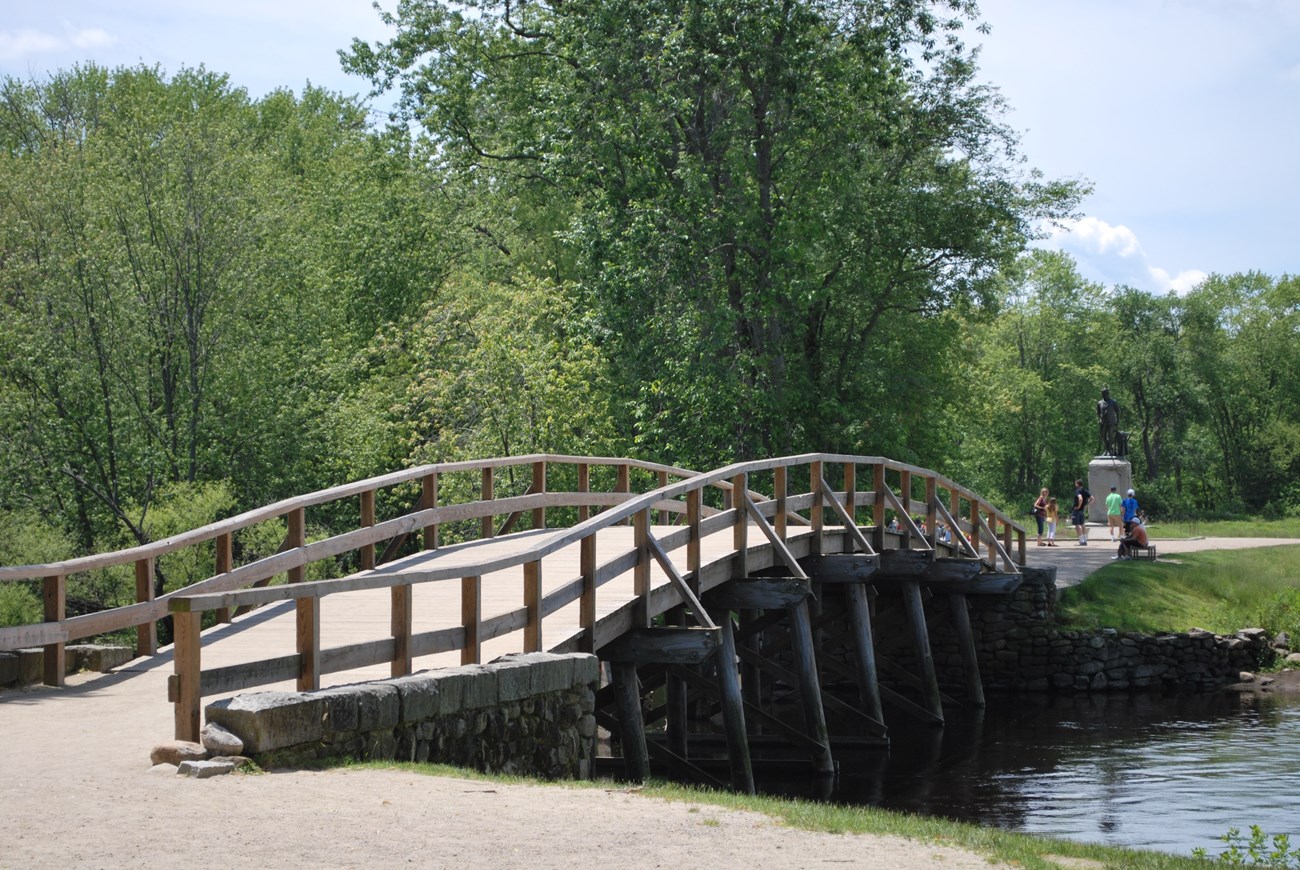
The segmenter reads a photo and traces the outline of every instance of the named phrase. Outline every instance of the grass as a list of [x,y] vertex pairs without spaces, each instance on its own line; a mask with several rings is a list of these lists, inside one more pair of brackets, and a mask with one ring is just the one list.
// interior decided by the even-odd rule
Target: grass
[[1225,537],[1239,537],[1300,538],[1300,517],[1272,520],[1254,519],[1202,521],[1197,520],[1170,522],[1154,521],[1150,525],[1153,535],[1165,538]]
[[[779,823],[795,829],[836,834],[882,834],[908,838],[922,844],[942,844],[966,849],[998,861],[1025,868],[1058,868],[1064,863],[1053,859],[1085,859],[1103,866],[1156,870],[1166,868],[1203,868],[1209,865],[1190,856],[1083,843],[999,830],[972,824],[867,807],[847,806],[804,800],[738,794],[654,781],[642,786],[628,786],[607,781],[569,781],[545,785],[573,788],[616,789],[645,797],[763,814]],[[348,762],[344,766],[357,769],[388,770],[513,784],[542,785],[538,781],[515,777],[493,776],[441,765],[383,762]],[[702,815],[701,825],[719,824]]]
[[1185,631],[1196,626],[1222,634],[1248,627],[1264,627],[1272,634],[1286,630],[1295,644],[1300,641],[1300,547],[1290,545],[1231,551],[1211,551],[1183,554],[1167,561],[1125,561],[1109,565],[1061,593],[1057,611],[1058,619],[1065,628],[1085,629],[1107,627],[1127,631],[1156,632]]

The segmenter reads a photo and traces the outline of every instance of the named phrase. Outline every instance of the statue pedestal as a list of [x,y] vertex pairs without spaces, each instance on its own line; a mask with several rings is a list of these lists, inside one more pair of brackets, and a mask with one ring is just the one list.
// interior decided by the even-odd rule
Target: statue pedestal
[[1110,456],[1096,456],[1089,464],[1087,486],[1093,497],[1093,503],[1088,513],[1088,521],[1105,525],[1107,521],[1105,499],[1113,485],[1122,498],[1132,486],[1131,465],[1127,460]]

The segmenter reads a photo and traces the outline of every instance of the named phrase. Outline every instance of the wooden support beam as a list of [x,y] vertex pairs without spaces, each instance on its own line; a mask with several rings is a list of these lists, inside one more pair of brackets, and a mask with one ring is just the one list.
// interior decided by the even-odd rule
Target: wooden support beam
[[651,626],[651,618],[649,613],[650,571],[652,557],[649,543],[650,539],[649,526],[649,508],[637,512],[634,516],[634,545],[636,560],[633,570],[634,602],[634,626],[643,628]]
[[580,603],[579,626],[582,632],[582,637],[579,645],[582,652],[594,653],[594,628],[596,620],[596,539],[594,533],[582,538],[579,544],[580,575],[582,584]]
[[461,665],[481,663],[482,622],[481,603],[482,599],[481,576],[466,576],[461,580],[462,599],[461,618],[465,640],[461,652]]
[[703,664],[716,655],[721,643],[721,629],[716,627],[661,627],[634,629],[598,650],[601,660],[639,664],[667,664],[696,665]]
[[412,672],[413,660],[411,644],[413,621],[413,604],[412,587],[409,583],[390,588],[391,611],[390,622],[390,632],[394,642],[394,655],[391,661],[390,674],[394,677],[406,676]]
[[534,560],[523,564],[523,599],[527,616],[524,631],[523,652],[542,652],[542,615],[541,611],[542,593],[541,560]]
[[[760,724],[773,734],[782,737],[795,747],[813,752],[820,749],[819,745],[805,734],[786,722],[756,706],[751,705],[747,702],[745,706],[745,713],[748,720]],[[699,674],[680,667],[670,666],[669,673],[678,676],[702,692],[718,693],[719,689],[718,685]]]
[[[670,750],[684,761],[689,755],[688,717],[689,713],[689,693],[687,684],[680,676],[671,671],[666,676],[666,734]],[[678,605],[667,614],[667,620],[671,626],[681,629],[687,626],[686,606]]]
[[[662,525],[666,525],[673,524],[675,520],[675,514],[665,509],[660,509],[657,513],[657,522]],[[668,485],[669,481],[669,477],[668,472],[664,470],[657,471],[657,480],[658,488],[662,489]]]
[[[852,539],[863,552],[869,554],[877,552],[882,546],[873,546],[866,538],[856,524],[849,516],[844,506],[840,504],[834,492],[825,480],[818,478],[813,484],[835,513],[839,515]],[[818,549],[815,553],[820,554],[822,550]],[[883,542],[883,536],[879,539]]]
[[[155,600],[154,573],[154,559],[149,557],[135,561],[136,603],[147,603]],[[136,656],[151,656],[157,653],[157,628],[155,619],[151,618],[136,625]],[[218,620],[230,623],[230,608],[223,608],[218,613]],[[221,561],[221,538],[217,538],[217,562],[219,568]],[[230,536],[222,536],[228,541]]]
[[[374,526],[376,521],[375,502],[375,491],[371,489],[360,492],[360,528],[368,528]],[[361,546],[359,554],[359,562],[361,570],[373,570],[375,566],[375,545],[372,543]]]
[[[824,708],[832,711],[838,715],[858,721],[870,728],[874,729],[881,724],[867,716],[864,712],[820,689],[820,702]],[[796,688],[800,683],[799,675],[784,668],[765,655],[748,653],[742,649],[741,658],[750,658],[775,679]],[[848,671],[848,666],[837,663],[838,667],[830,666],[828,670]],[[812,745],[821,746],[812,735],[805,735]],[[828,660],[828,665],[834,660]]]
[[883,723],[883,712],[880,695],[873,634],[867,598],[863,584],[849,584],[844,587],[848,603],[850,625],[853,641],[856,674],[862,708],[868,715]]
[[174,739],[195,742],[200,740],[201,652],[200,637],[201,613],[173,612],[174,648],[173,665],[176,684],[176,693],[174,701]]
[[857,497],[856,486],[856,464],[847,461],[844,465],[844,490],[845,494],[844,505],[846,511],[847,525],[856,526],[856,501]]
[[[60,623],[66,618],[66,575],[55,575],[45,577],[43,583],[43,620],[48,623]],[[65,685],[66,651],[64,642],[43,645],[43,681],[45,685],[59,687]]]
[[878,572],[880,559],[878,554],[834,554],[819,556],[811,562],[811,578],[819,583],[839,583],[860,584],[868,581]]
[[968,582],[974,579],[983,569],[983,564],[980,560],[959,558],[937,557],[929,566],[921,578],[928,583],[951,583]]
[[732,477],[732,505],[735,510],[735,521],[733,527],[733,545],[734,557],[732,563],[733,569],[732,578],[743,578],[749,575],[748,562],[748,520],[749,512],[746,508],[750,503],[747,495],[748,487],[748,477],[745,473]]
[[774,496],[776,504],[774,521],[776,534],[784,541],[787,536],[787,513],[786,506],[788,494],[788,469],[784,466],[779,466],[774,471]]
[[[227,573],[233,569],[233,536],[229,532],[218,536],[214,541],[215,549],[215,574],[219,575]],[[232,617],[231,608],[219,608],[216,613],[217,622],[224,624],[230,624]],[[156,625],[153,631],[153,645],[152,650],[156,652]],[[151,587],[153,582],[153,571],[151,566],[150,573],[150,581]],[[154,600],[151,592],[149,600]],[[137,653],[143,655],[147,653]]]
[[[421,504],[422,509],[429,510],[436,508],[438,499],[438,475],[436,471],[423,477],[421,487],[422,491]],[[422,546],[425,551],[438,548],[438,524],[432,523],[424,527],[422,535]]]
[[295,598],[296,622],[296,650],[301,659],[301,665],[297,681],[297,691],[312,691],[320,688],[320,617],[319,598]]
[[872,543],[877,552],[884,550],[885,515],[887,500],[886,493],[888,489],[886,481],[886,468],[884,462],[879,462],[874,467],[874,476],[873,485],[874,493]]
[[643,782],[650,777],[649,761],[636,667],[631,662],[613,662],[610,667],[615,688],[620,730],[620,737],[627,778],[634,782]]
[[[795,577],[807,579],[807,574],[789,549],[784,540],[768,522],[746,493],[741,495],[744,511],[765,536],[787,569]],[[747,572],[741,576],[747,576]]]
[[[481,478],[480,501],[489,502],[494,499],[494,469],[491,465],[481,470]],[[481,538],[486,539],[493,537],[494,531],[493,516],[489,514],[482,517],[480,521],[480,532]]]
[[881,578],[890,576],[895,577],[919,577],[926,574],[933,562],[935,554],[933,550],[884,550],[879,555],[879,574]]
[[693,589],[697,595],[699,591],[698,574],[701,564],[701,533],[700,524],[702,517],[702,492],[698,489],[687,491],[686,498],[687,509],[686,514],[689,531],[686,547],[687,553],[687,571]]
[[922,672],[923,690],[923,706],[938,720],[943,721],[943,712],[938,683],[928,635],[928,629],[925,619],[919,583],[914,580],[905,580],[902,584],[903,598],[907,617],[912,634],[915,652]]
[[646,544],[651,555],[676,588],[683,599],[691,608],[697,622],[706,627],[715,627],[707,611],[702,605],[695,592],[698,582],[692,586],[679,572],[658,540],[647,529]]
[[948,598],[953,621],[957,631],[966,685],[967,701],[975,707],[984,708],[986,704],[970,620],[966,596],[961,594],[950,594]]
[[778,578],[757,577],[741,580],[733,580],[711,590],[705,596],[705,605],[712,609],[731,610],[753,609],[758,610],[783,609],[793,607],[807,600],[812,593],[810,582],[805,578]]
[[815,773],[825,775],[833,774],[835,770],[823,706],[819,675],[816,663],[807,600],[790,609],[791,637],[796,671],[799,677],[798,686],[807,734],[821,746],[812,758]]
[[810,546],[810,553],[815,555],[823,553],[822,547],[824,526],[823,506],[824,488],[820,485],[823,481],[823,462],[814,460],[810,465],[810,490],[813,497],[810,509],[810,523],[813,535]]
[[[544,460],[534,461],[532,468],[532,482],[530,492],[537,494],[543,494],[547,492],[546,470],[548,465]],[[532,510],[531,523],[533,529],[546,529],[545,507],[537,507]]]
[[737,667],[737,656],[733,625],[729,614],[723,613],[717,616],[722,628],[721,645],[715,657],[721,697],[724,726],[727,738],[732,787],[746,794],[755,794],[755,789],[745,722],[744,704]]
[[925,478],[926,530],[930,546],[935,547],[937,540],[937,480],[932,474]]

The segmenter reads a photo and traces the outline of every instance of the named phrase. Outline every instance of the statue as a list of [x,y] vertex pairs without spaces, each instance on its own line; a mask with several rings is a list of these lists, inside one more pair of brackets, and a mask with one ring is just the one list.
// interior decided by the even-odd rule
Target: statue
[[1126,451],[1121,443],[1119,428],[1119,421],[1120,409],[1118,403],[1110,397],[1108,388],[1103,388],[1101,392],[1101,399],[1097,404],[1097,410],[1102,448],[1102,455],[1117,457],[1122,457]]

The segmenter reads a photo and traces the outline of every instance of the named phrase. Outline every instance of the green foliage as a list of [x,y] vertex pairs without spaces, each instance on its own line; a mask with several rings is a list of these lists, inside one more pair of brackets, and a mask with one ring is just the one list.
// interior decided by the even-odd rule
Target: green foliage
[[[1218,855],[1215,863],[1232,866],[1249,866],[1283,868],[1300,868],[1300,848],[1291,848],[1289,834],[1267,835],[1259,825],[1251,825],[1249,838],[1242,834],[1239,828],[1233,827],[1220,838],[1228,847]],[[1209,859],[1208,851],[1203,848],[1193,850],[1193,857],[1205,860]]]
[[18,581],[0,583],[0,627],[35,623],[43,621],[43,609],[40,596],[33,583]]

